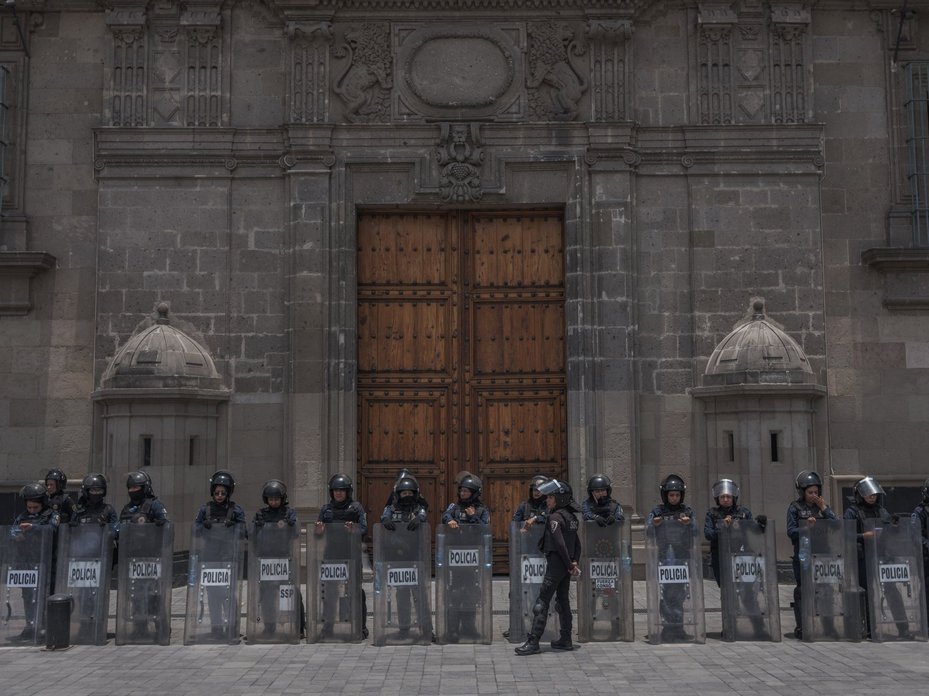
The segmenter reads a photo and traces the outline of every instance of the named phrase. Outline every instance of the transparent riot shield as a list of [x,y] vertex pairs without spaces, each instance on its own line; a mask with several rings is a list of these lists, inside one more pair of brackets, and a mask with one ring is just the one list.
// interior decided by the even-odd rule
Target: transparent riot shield
[[191,542],[184,643],[188,645],[195,644],[207,644],[238,643],[240,635],[240,601],[239,588],[242,577],[242,540],[244,536],[244,524],[226,525],[215,522],[210,529],[194,527]]
[[[539,549],[539,543],[544,534],[544,524],[534,524],[524,531],[518,523],[511,521],[510,530],[510,625],[508,641],[515,643],[521,643],[525,641],[533,621],[533,607],[539,595],[547,564],[546,558]],[[555,640],[559,637],[560,623],[554,604],[557,600],[553,600],[544,634],[540,640],[545,641]]]
[[361,537],[355,532],[346,528],[344,522],[335,522],[316,526],[308,525],[307,564],[307,642],[349,642],[362,640],[366,616],[366,604],[363,600],[362,579],[362,558]]
[[247,619],[246,639],[250,644],[263,643],[287,643],[296,644],[300,638],[302,611],[302,601],[300,597],[299,558],[300,528],[281,521],[275,524],[266,524],[259,527],[253,526],[249,540]]
[[492,535],[489,526],[474,524],[461,524],[457,529],[442,525],[437,528],[436,545],[436,634],[439,643],[479,643],[490,644],[492,640]]
[[729,641],[782,641],[776,568],[775,529],[774,521],[769,521],[763,530],[754,520],[735,520],[730,527],[722,526],[719,532],[719,556],[721,576],[721,590],[723,639]]
[[646,536],[647,567],[646,574],[649,643],[656,644],[675,642],[705,643],[705,623],[702,569],[699,541],[691,526],[681,524],[677,519],[668,517],[657,527],[649,525]]
[[914,640],[927,640],[927,623],[920,523],[910,518],[902,518],[895,524],[884,524],[878,519],[865,521],[865,559],[868,587],[871,636],[873,641]]
[[27,645],[39,644],[43,638],[46,599],[49,591],[51,577],[53,536],[56,529],[48,525],[41,525],[25,530],[18,527],[0,526],[0,596],[2,603],[0,610],[0,642]]
[[578,581],[578,637],[581,642],[602,641],[634,641],[631,559],[631,526],[624,522],[619,522],[603,527],[592,521],[585,521],[581,527],[582,553],[580,564],[582,573]]
[[119,542],[117,611],[116,620],[116,645],[169,645],[171,630],[170,619],[173,564],[174,525],[168,521],[161,526],[146,522],[142,523],[123,523],[120,528]]
[[375,603],[373,644],[379,646],[390,644],[430,644],[432,640],[432,623],[430,611],[431,569],[431,546],[429,525],[424,523],[414,532],[399,524],[395,531],[387,530],[379,523],[374,526],[374,599]]
[[858,577],[856,542],[856,525],[854,520],[841,520],[817,519],[813,526],[802,526],[800,530],[801,625],[803,640],[807,642],[824,641],[861,641],[860,591]]
[[114,541],[114,533],[109,525],[103,526],[94,521],[75,526],[61,525],[59,532],[56,586],[58,592],[70,594],[72,598],[72,610],[70,624],[70,643],[78,645],[102,645],[106,643],[110,582]]

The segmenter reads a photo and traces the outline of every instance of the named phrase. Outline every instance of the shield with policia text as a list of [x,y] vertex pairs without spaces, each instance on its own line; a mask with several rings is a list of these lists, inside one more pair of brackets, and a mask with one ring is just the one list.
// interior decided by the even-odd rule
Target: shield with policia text
[[[544,534],[544,524],[534,524],[526,529],[514,521],[510,524],[510,615],[509,642],[524,642],[533,622],[533,607],[538,598],[548,562],[538,546]],[[544,633],[540,640],[554,640],[558,638],[560,623],[553,599]]]
[[247,624],[246,636],[249,643],[298,643],[300,638],[302,606],[300,582],[299,545],[300,526],[289,526],[285,520],[252,527],[249,542]]
[[188,579],[187,604],[184,641],[185,645],[198,644],[228,644],[240,642],[240,582],[242,578],[242,542],[244,535],[244,525],[240,523],[228,526],[216,522],[209,529],[194,527],[192,535]]
[[920,525],[918,520],[906,517],[887,524],[877,519],[865,520],[865,531],[874,533],[865,537],[865,559],[869,593],[871,638],[876,641],[913,640],[927,640],[926,596],[924,586],[924,573]]
[[593,521],[585,521],[581,529],[582,540],[581,573],[577,586],[578,596],[578,639],[583,642],[598,641],[634,641],[632,592],[630,524],[618,522],[602,527]]
[[66,593],[72,596],[72,610],[70,620],[70,643],[78,645],[102,645],[106,643],[114,533],[109,524],[101,526],[96,519],[87,519],[77,526],[62,525],[59,530],[56,588],[58,593]]
[[721,590],[723,639],[730,641],[746,640],[751,641],[782,641],[781,634],[775,548],[775,524],[770,520],[763,529],[755,520],[734,520],[730,526],[722,525],[719,532],[720,584]]
[[350,642],[362,640],[362,628],[365,619],[362,609],[362,540],[355,529],[347,529],[343,521],[321,524],[318,533],[314,525],[307,526],[307,642]]
[[446,525],[440,525],[437,530],[436,545],[436,631],[438,643],[479,643],[490,644],[492,640],[492,535],[489,526],[476,524],[462,524],[457,528],[451,528]]
[[173,564],[174,525],[169,522],[159,525],[149,522],[121,524],[119,540],[117,614],[116,619],[116,645],[169,645],[171,632],[170,617]]
[[18,527],[0,526],[0,600],[2,604],[0,611],[0,642],[23,645],[37,645],[43,638],[46,601],[50,587],[52,560],[52,546],[55,529],[49,525],[38,525],[25,530]]
[[649,642],[653,644],[686,642],[705,643],[705,624],[701,553],[698,538],[690,525],[680,523],[676,518],[668,517],[658,526],[648,525],[646,537],[646,552],[647,556],[646,579]]
[[398,525],[394,531],[388,530],[379,523],[374,526],[374,598],[375,602],[373,644],[379,646],[390,644],[418,644],[429,645],[432,641],[432,622],[430,610],[431,580],[431,546],[429,525],[425,522],[412,532],[404,525]]
[[799,558],[801,585],[801,624],[803,640],[807,642],[828,641],[861,641],[860,593],[856,545],[856,525],[854,520],[817,519],[812,526],[804,525],[800,528],[800,548],[808,550]]

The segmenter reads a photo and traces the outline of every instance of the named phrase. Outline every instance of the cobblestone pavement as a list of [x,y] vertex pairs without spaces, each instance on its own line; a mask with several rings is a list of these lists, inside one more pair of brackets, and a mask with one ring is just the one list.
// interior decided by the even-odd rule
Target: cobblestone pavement
[[[182,646],[184,588],[174,590],[171,646],[81,646],[51,653],[39,648],[0,648],[3,694],[66,694],[70,696],[179,694],[201,696],[225,694],[373,694],[398,695],[535,694],[551,692],[562,694],[743,694],[753,696],[807,693],[825,696],[869,691],[902,694],[929,693],[929,644],[918,642],[878,644],[823,643],[809,644],[786,638],[782,643],[727,643],[720,641],[719,593],[714,583],[706,582],[707,644],[652,646],[646,642],[645,583],[635,583],[635,642],[584,644],[572,653],[552,651],[543,646],[544,654],[521,659],[501,634],[506,626],[506,582],[495,581],[495,642],[491,645],[373,647],[369,642],[345,645],[227,646]],[[794,627],[789,603],[792,586],[780,585],[783,633]]]

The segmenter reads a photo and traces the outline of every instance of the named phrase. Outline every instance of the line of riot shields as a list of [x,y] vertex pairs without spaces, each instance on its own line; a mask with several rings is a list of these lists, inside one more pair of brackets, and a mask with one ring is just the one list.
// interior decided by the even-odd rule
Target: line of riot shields
[[[920,531],[916,522],[906,519],[892,525],[868,522],[864,558],[858,559],[854,520],[824,520],[800,530],[801,538],[802,633],[804,641],[859,640],[868,634],[874,640],[927,639],[926,598]],[[492,534],[486,525],[441,526],[436,530],[434,596],[432,538],[430,527],[388,529],[377,523],[373,528],[373,645],[492,642]],[[367,599],[362,589],[362,539],[339,522],[309,528],[306,535],[305,579],[301,574],[301,529],[283,524],[254,528],[248,537],[247,640],[251,643],[298,643],[304,633],[308,642],[355,642],[366,636]],[[110,527],[90,524],[58,529],[56,553],[53,527],[0,528],[0,641],[6,644],[38,645],[44,632],[46,597],[53,590],[71,596],[70,635],[74,644],[104,644],[107,636],[114,540]],[[780,641],[781,635],[773,522],[763,527],[751,520],[739,520],[719,532],[723,640]],[[115,638],[118,645],[169,644],[174,528],[168,523],[122,525],[118,546]],[[651,643],[706,642],[701,543],[689,525],[650,526],[646,535],[647,636]],[[194,529],[191,540],[184,636],[184,644],[235,643],[240,639],[240,589],[245,569],[245,528],[239,525]],[[582,525],[581,575],[577,582],[577,629],[580,642],[634,640],[631,525],[620,522],[603,527],[588,521]],[[524,529],[513,523],[510,529],[509,640],[522,642],[529,629],[547,563],[538,543],[544,531],[539,525]],[[546,635],[558,636],[557,612],[552,612]]]

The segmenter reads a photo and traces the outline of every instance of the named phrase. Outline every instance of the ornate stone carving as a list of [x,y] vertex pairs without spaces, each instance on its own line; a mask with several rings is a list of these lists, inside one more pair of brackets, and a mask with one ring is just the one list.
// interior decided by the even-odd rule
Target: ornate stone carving
[[187,126],[223,126],[223,107],[224,63],[222,51],[221,15],[214,9],[202,8],[195,10],[188,10],[182,13],[180,22],[183,27],[186,47],[185,64],[187,79],[184,96],[184,120]]
[[350,122],[381,122],[389,120],[390,108],[389,96],[393,85],[392,72],[393,63],[387,23],[371,23],[350,26],[345,32],[342,44],[332,53],[336,58],[348,58],[348,63],[332,88],[344,104],[343,117]]
[[527,77],[531,115],[539,119],[574,120],[577,116],[581,99],[588,88],[587,67],[578,59],[588,51],[580,31],[569,23],[552,21],[530,23],[528,30],[530,39],[528,55],[529,73]]
[[290,120],[295,123],[317,123],[324,122],[328,119],[329,81],[329,50],[333,35],[331,23],[327,22],[308,23],[300,22],[288,22],[285,32],[290,39],[292,53],[290,83]]
[[450,123],[442,123],[436,151],[436,158],[441,169],[439,184],[443,200],[447,202],[458,203],[479,201],[482,197],[481,172],[484,156],[480,141],[479,124]]
[[630,21],[615,21],[597,20],[589,23],[586,31],[590,49],[591,93],[593,120],[600,121],[624,120],[628,118],[626,103],[626,89],[629,61],[627,56],[628,42],[632,35],[632,26]]
[[121,8],[108,11],[106,21],[111,31],[113,44],[109,102],[110,124],[114,126],[138,127],[146,125],[146,96],[145,87],[147,76],[146,15],[142,8]]
[[810,11],[798,3],[785,3],[771,6],[771,34],[770,45],[772,73],[771,78],[771,112],[774,123],[802,123],[806,121],[807,70],[806,51],[807,35],[811,20]]
[[728,3],[700,3],[698,16],[699,30],[697,68],[698,74],[698,103],[700,124],[731,124],[733,120],[733,90],[732,67],[733,62],[732,31],[738,19]]

